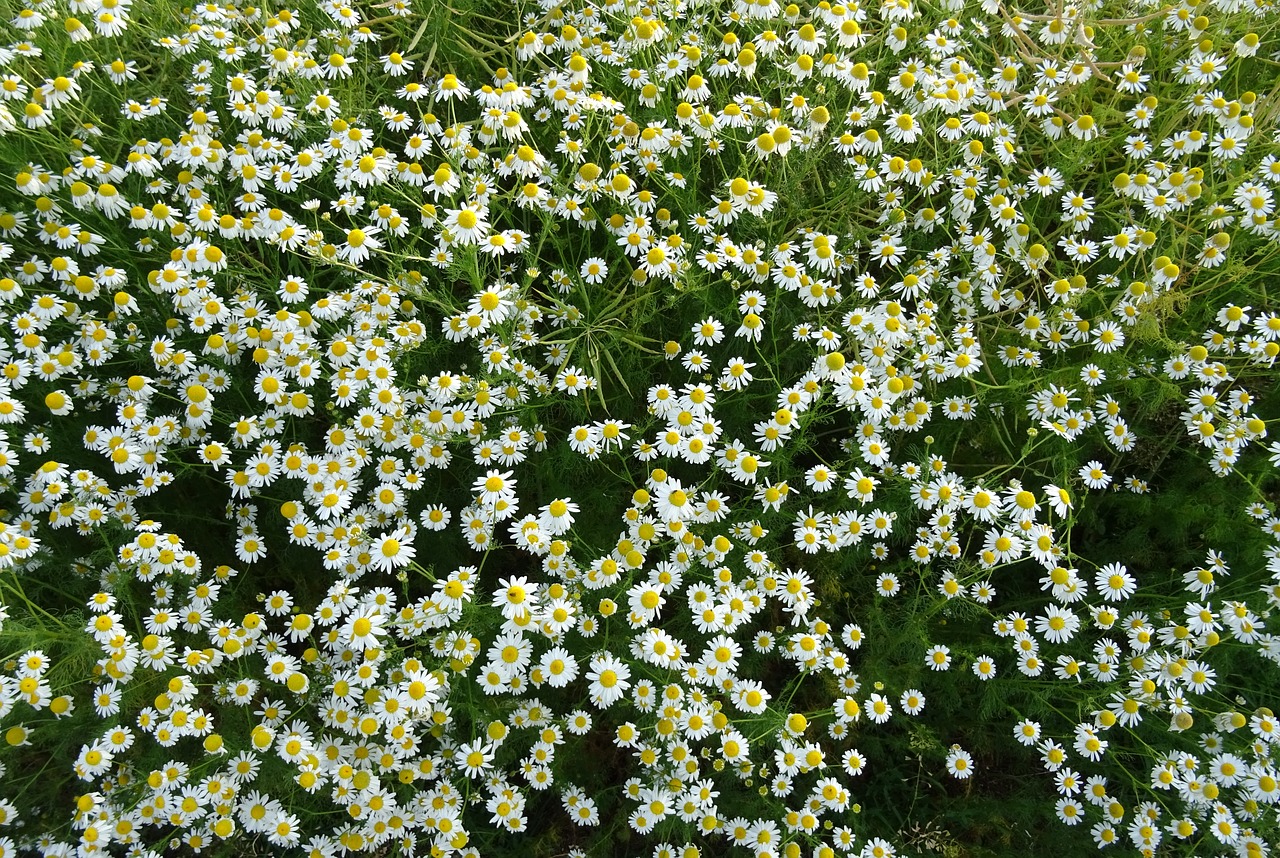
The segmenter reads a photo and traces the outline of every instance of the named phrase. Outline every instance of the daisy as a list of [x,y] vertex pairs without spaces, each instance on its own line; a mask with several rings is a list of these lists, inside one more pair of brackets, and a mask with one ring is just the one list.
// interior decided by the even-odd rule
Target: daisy
[[888,134],[896,143],[914,143],[920,135],[920,127],[911,113],[905,112],[896,112],[891,117],[886,126]]
[[1024,720],[1015,725],[1013,733],[1015,740],[1025,747],[1032,747],[1039,741],[1041,734],[1041,728],[1039,723],[1025,718]]
[[1095,585],[1100,595],[1107,601],[1119,602],[1127,598],[1135,592],[1137,586],[1136,581],[1123,565],[1116,563],[1109,563],[1099,568],[1095,578]]
[[542,509],[542,513],[539,519],[539,524],[542,530],[551,536],[557,536],[567,532],[573,523],[575,514],[580,511],[578,505],[571,500],[557,498]]
[[370,566],[382,572],[390,572],[410,563],[417,552],[406,527],[391,533],[381,535],[372,542],[369,552],[372,559]]
[[1037,617],[1035,630],[1051,643],[1064,643],[1070,640],[1079,629],[1080,623],[1079,617],[1072,612],[1052,604],[1046,607],[1044,615]]
[[1111,483],[1111,478],[1100,461],[1091,460],[1080,468],[1077,474],[1089,489],[1106,489]]
[[1117,90],[1129,94],[1134,94],[1146,91],[1150,76],[1139,71],[1138,67],[1132,64],[1126,64],[1122,66],[1116,86]]
[[580,273],[585,282],[594,285],[600,284],[607,278],[609,271],[607,263],[599,257],[591,257],[584,261],[581,267]]
[[1250,57],[1255,55],[1261,42],[1257,33],[1253,32],[1248,32],[1233,45],[1233,51],[1237,57]]
[[486,210],[478,204],[469,204],[460,209],[447,209],[443,225],[450,244],[466,245],[478,243],[488,235],[489,227]]
[[724,326],[719,320],[709,316],[701,322],[692,326],[695,344],[702,346],[717,345],[724,338]]
[[[702,372],[709,368],[710,362],[704,353],[694,348],[684,353],[681,359],[682,364],[689,372]],[[665,353],[668,360],[681,356],[680,345],[673,340],[666,344]]]
[[1061,517],[1066,517],[1074,506],[1070,494],[1064,489],[1052,484],[1046,484],[1044,488],[1045,499],[1055,514]]
[[877,578],[876,590],[881,596],[888,597],[896,596],[901,591],[901,585],[897,576],[892,573],[883,573]]
[[335,51],[327,57],[322,67],[324,78],[331,80],[350,77],[353,73],[356,61],[352,58],[348,58],[341,53]]
[[482,739],[478,739],[471,742],[460,745],[454,753],[454,758],[460,768],[467,777],[472,778],[480,777],[491,765],[494,759],[495,751],[493,744]]
[[805,475],[806,485],[815,491],[820,493],[829,491],[835,486],[839,478],[837,473],[823,465],[815,465],[808,470]]
[[353,649],[362,650],[378,647],[378,636],[384,633],[382,626],[385,621],[384,615],[379,611],[354,612],[343,627],[343,637]]
[[1235,134],[1224,131],[1214,135],[1210,148],[1213,155],[1224,160],[1234,160],[1242,156],[1246,147],[1246,140]]
[[1085,808],[1079,801],[1073,798],[1065,797],[1056,802],[1056,812],[1059,819],[1068,826],[1078,825],[1084,818]]
[[870,719],[878,724],[882,724],[888,721],[892,713],[892,708],[887,698],[879,694],[873,694],[864,702],[863,707]]
[[338,250],[339,258],[353,265],[359,265],[369,258],[372,251],[381,249],[382,244],[376,237],[381,231],[381,227],[373,226],[362,228],[353,228],[347,232],[345,243]]
[[588,689],[589,700],[599,708],[605,709],[622,698],[625,692],[630,686],[630,670],[625,663],[608,653],[599,653],[591,660],[591,667],[585,677],[591,682]]
[[1069,133],[1077,139],[1086,141],[1094,139],[1103,133],[1103,129],[1099,126],[1093,116],[1088,114],[1082,114],[1074,120],[1068,127]]
[[953,745],[946,758],[946,770],[954,777],[961,780],[969,778],[973,771],[973,761],[972,756],[958,745]]

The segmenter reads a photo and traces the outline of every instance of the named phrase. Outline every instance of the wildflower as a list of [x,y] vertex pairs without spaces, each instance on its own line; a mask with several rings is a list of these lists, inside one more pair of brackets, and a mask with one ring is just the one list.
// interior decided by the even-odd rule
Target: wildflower
[[669,479],[658,487],[654,497],[656,513],[663,521],[681,521],[686,520],[696,515],[696,508],[690,495],[684,489],[680,481]]
[[1086,141],[1094,139],[1103,133],[1103,129],[1099,126],[1093,116],[1088,114],[1082,114],[1073,120],[1068,129],[1071,135],[1077,139]]
[[715,345],[723,339],[723,326],[717,319],[710,317],[693,326],[694,340],[696,344],[700,346]]
[[932,670],[939,671],[947,670],[950,666],[951,662],[950,649],[943,645],[935,645],[926,650],[924,662],[926,666]]
[[497,470],[488,470],[483,477],[478,477],[474,482],[473,490],[480,493],[481,502],[491,505],[504,501],[509,503],[516,498],[516,482],[511,471],[501,472]]
[[499,588],[493,592],[493,604],[499,607],[504,618],[510,620],[530,611],[537,606],[539,593],[538,585],[532,584],[525,577],[513,577],[499,580]]
[[981,655],[974,660],[972,667],[973,674],[985,682],[995,676],[996,668],[994,660],[990,657],[985,655]]
[[605,709],[622,698],[626,690],[630,685],[630,670],[626,664],[607,653],[599,653],[591,660],[591,667],[586,676],[590,683],[588,690],[589,699],[599,708]]
[[1074,506],[1069,493],[1064,489],[1052,484],[1044,485],[1044,491],[1046,499],[1055,514],[1061,517],[1066,517]]
[[1036,620],[1036,631],[1041,634],[1051,643],[1062,643],[1071,639],[1079,628],[1080,622],[1079,617],[1072,612],[1059,606],[1050,604],[1045,610],[1045,614]]
[[1109,601],[1122,601],[1130,596],[1136,589],[1136,581],[1123,565],[1116,563],[1110,563],[1099,568],[1095,581],[1095,585],[1102,597]]
[[486,211],[478,204],[469,204],[460,209],[446,209],[446,215],[443,224],[450,243],[462,245],[476,244],[488,236],[489,228]]
[[879,694],[872,694],[864,704],[864,708],[868,714],[868,718],[879,725],[889,720],[892,713],[892,708],[888,700],[883,696]]
[[1065,797],[1058,800],[1055,806],[1057,816],[1065,825],[1072,826],[1079,824],[1084,819],[1084,806],[1074,798]]
[[575,396],[588,389],[593,385],[593,380],[574,366],[565,366],[556,376],[555,385],[557,389]]
[[352,614],[348,619],[343,629],[344,637],[351,647],[357,649],[370,649],[377,646],[378,636],[383,633],[382,625],[386,620],[381,613],[374,611],[366,611]]
[[355,228],[347,232],[345,243],[338,251],[339,258],[354,265],[358,265],[368,259],[372,251],[380,249],[382,245],[376,237],[381,230],[376,226],[370,226],[365,228]]
[[1123,330],[1115,322],[1103,321],[1098,324],[1093,333],[1095,350],[1104,353],[1109,353],[1114,351],[1125,343],[1125,336]]
[[1100,759],[1108,746],[1108,742],[1098,737],[1090,726],[1083,724],[1076,727],[1076,739],[1074,748],[1078,754],[1092,761],[1096,761]]
[[607,263],[602,259],[598,257],[591,257],[583,262],[580,273],[585,282],[594,285],[601,283],[607,278],[609,271]]
[[973,763],[972,756],[958,745],[953,745],[946,758],[946,767],[949,774],[956,778],[961,780],[969,778],[973,771]]
[[415,549],[410,539],[411,534],[407,529],[403,528],[394,532],[382,535],[375,539],[370,547],[370,553],[372,558],[371,565],[382,572],[388,572],[406,565],[412,560],[415,554]]
[[494,758],[494,747],[491,743],[482,739],[460,745],[454,753],[454,757],[462,771],[470,778],[477,778],[490,768]]

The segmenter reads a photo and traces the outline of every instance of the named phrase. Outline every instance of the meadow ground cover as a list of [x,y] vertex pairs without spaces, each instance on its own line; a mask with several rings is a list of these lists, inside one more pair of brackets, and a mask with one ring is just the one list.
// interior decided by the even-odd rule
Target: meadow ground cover
[[0,855],[617,856],[1173,855],[1266,857],[1279,845],[1280,531],[1275,360],[1280,353],[1280,94],[1278,14],[1269,0],[1129,2],[654,0],[220,2],[185,7],[167,0],[8,0],[0,32]]

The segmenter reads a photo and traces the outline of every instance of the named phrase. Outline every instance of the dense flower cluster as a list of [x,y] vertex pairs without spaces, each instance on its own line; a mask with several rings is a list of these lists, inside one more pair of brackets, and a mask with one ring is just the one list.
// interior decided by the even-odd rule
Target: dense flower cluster
[[[1280,350],[1280,311],[1238,299],[1231,280],[1274,259],[1280,168],[1272,103],[1254,93],[1264,39],[1277,34],[1270,3],[1061,4],[1039,14],[983,3],[543,2],[522,19],[505,66],[483,82],[438,69],[397,35],[417,19],[411,3],[283,5],[203,3],[154,39],[155,57],[115,57],[118,41],[145,28],[125,0],[40,0],[16,11],[0,59],[0,159],[9,175],[0,204],[0,474],[11,513],[0,527],[0,567],[12,615],[26,579],[49,575],[67,542],[93,591],[81,626],[96,659],[91,681],[54,689],[48,653],[28,647],[5,665],[0,710],[13,749],[68,718],[93,727],[69,765],[83,795],[49,831],[7,828],[0,849],[37,848],[47,855],[156,854],[164,841],[198,851],[241,836],[323,857],[397,847],[402,854],[473,855],[536,824],[529,808],[549,794],[581,848],[616,815],[652,855],[894,856],[900,833],[865,826],[854,796],[878,765],[857,743],[927,714],[927,681],[1047,683],[1084,702],[1058,725],[1023,717],[1012,730],[1053,779],[1061,822],[1148,855],[1178,840],[1196,855],[1265,855],[1279,797],[1276,716],[1218,674],[1280,653],[1266,618],[1280,603],[1280,522],[1255,479],[1246,514],[1269,545],[1242,592],[1218,549],[1168,587],[1070,542],[1078,507],[1115,491],[1148,492],[1140,426],[1154,419],[1137,390],[1160,390],[1178,413],[1171,444],[1199,448],[1207,470],[1231,480],[1250,459],[1280,467],[1261,400]],[[893,599],[991,617],[992,635],[966,646],[920,641],[907,678],[858,670],[866,619]],[[583,532],[584,498],[539,492],[556,451],[613,492],[612,531]],[[235,542],[215,548],[165,522],[164,499],[197,478]],[[605,745],[623,773],[610,799],[573,780],[562,758]],[[935,754],[938,773],[981,780],[976,754],[956,743]],[[629,408],[608,397],[630,384],[618,347],[651,361]],[[681,322],[653,338],[620,322],[648,305]],[[1000,448],[998,466],[977,467],[965,450],[981,432]],[[430,560],[448,539],[464,543],[475,562],[437,568]],[[1201,331],[1177,327],[1190,301],[1213,305]],[[1033,591],[1032,610],[1001,609],[1004,587]],[[144,62],[180,76],[154,90]],[[1164,607],[1137,601],[1151,582]],[[20,816],[5,798],[0,827]]]

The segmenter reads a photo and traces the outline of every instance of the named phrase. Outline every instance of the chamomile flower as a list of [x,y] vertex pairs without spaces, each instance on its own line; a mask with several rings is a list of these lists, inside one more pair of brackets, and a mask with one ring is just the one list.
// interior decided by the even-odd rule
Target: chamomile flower
[[693,325],[694,343],[700,346],[706,346],[718,344],[724,338],[724,325],[713,317],[709,317],[701,322]]
[[412,533],[408,528],[402,529],[381,535],[374,539],[370,547],[371,565],[380,571],[387,572],[400,568],[411,562],[416,552],[412,539]]
[[967,779],[972,776],[974,767],[972,756],[958,745],[953,745],[946,756],[946,770],[952,777],[962,780]]
[[1101,462],[1092,459],[1080,468],[1077,474],[1089,489],[1106,489],[1111,483],[1111,477],[1106,471]]
[[621,699],[626,690],[630,687],[630,670],[625,663],[607,653],[600,653],[592,658],[586,677],[590,682],[588,692],[589,700],[599,708],[605,709]]

